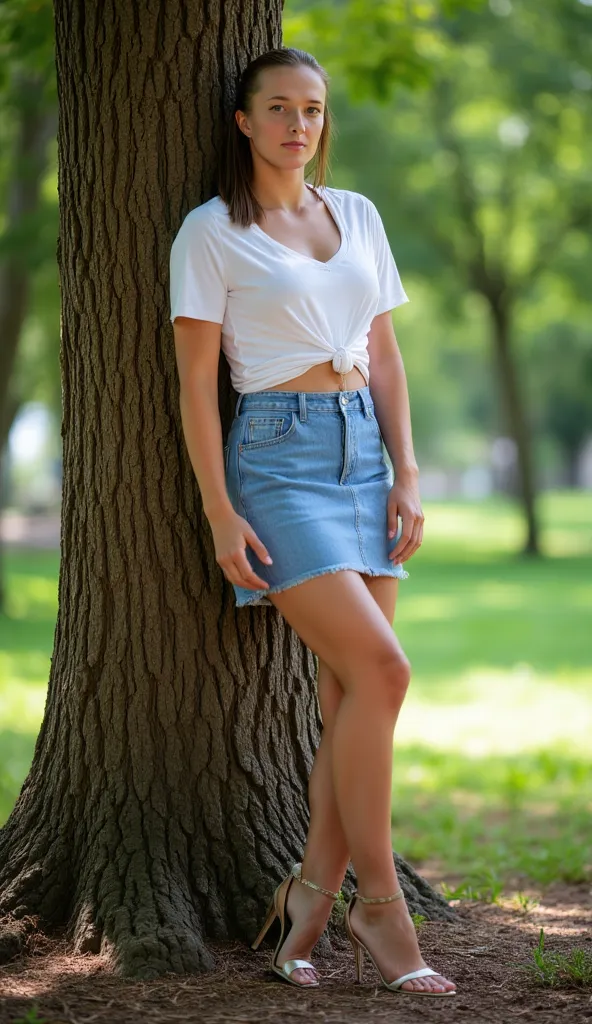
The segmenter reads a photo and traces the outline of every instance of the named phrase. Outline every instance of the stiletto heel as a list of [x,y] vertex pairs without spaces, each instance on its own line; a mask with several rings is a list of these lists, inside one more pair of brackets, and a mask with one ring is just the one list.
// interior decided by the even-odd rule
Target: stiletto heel
[[356,965],[357,979],[358,983],[362,983],[363,965],[363,952],[362,947],[357,943],[355,949]]
[[256,950],[265,936],[276,917],[277,913],[275,906],[275,900],[273,896],[266,911],[266,919],[259,934],[251,946],[251,949]]
[[255,951],[277,916],[280,921],[280,937],[272,955],[270,967],[272,971],[290,983],[303,988],[317,987],[320,982],[300,982],[291,977],[292,972],[298,968],[307,968],[315,970],[314,965],[305,959],[289,959],[281,966],[277,964],[277,957],[280,949],[289,931],[285,931],[286,920],[292,925],[286,911],[287,899],[290,888],[295,878],[302,883],[337,900],[339,895],[301,877],[301,863],[295,863],[288,877],[289,881],[281,897],[280,890],[286,879],[279,884],[274,893],[266,912],[266,917],[261,930],[251,946]]
[[406,974],[390,982],[386,981],[369,949],[353,931],[351,925],[351,910],[356,899],[366,903],[384,903],[403,898],[403,890],[399,889],[395,894],[385,897],[364,898],[354,891],[346,907],[344,919],[346,931],[355,953],[357,981],[362,982],[363,956],[366,951],[379,974],[382,984],[391,991],[411,996],[430,996],[435,997],[452,996],[456,995],[456,990],[449,990],[440,992],[434,991],[406,990],[401,988],[402,984],[410,980],[430,976],[436,976],[440,973],[428,967],[426,967]]

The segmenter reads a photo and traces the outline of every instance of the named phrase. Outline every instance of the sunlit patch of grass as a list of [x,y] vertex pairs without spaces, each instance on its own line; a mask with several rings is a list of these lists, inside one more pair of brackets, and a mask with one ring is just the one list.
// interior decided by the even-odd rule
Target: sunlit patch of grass
[[[423,548],[437,560],[471,561],[480,555],[495,561],[504,554],[511,558],[522,546],[525,534],[524,520],[518,502],[495,495],[476,503],[458,500],[438,501],[430,500],[423,503],[425,519]],[[537,501],[537,514],[541,532],[541,546],[543,555],[553,560],[572,557],[577,555],[590,558],[592,554],[592,536],[590,510],[591,497],[589,491],[551,490],[539,494]]]
[[37,735],[45,707],[57,608],[57,587],[59,568],[59,553],[54,551],[14,549],[8,548],[3,555],[6,596],[6,608],[0,620],[0,824],[6,820],[31,764]]
[[498,897],[510,880],[533,881],[544,885],[555,879],[578,882],[592,879],[592,853],[589,842],[592,801],[589,759],[574,757],[565,750],[543,750],[511,756],[492,754],[478,758],[417,745],[395,748],[392,816],[394,848],[420,868],[423,861],[437,862],[444,874],[463,874],[464,898],[484,898],[487,891]]
[[532,666],[518,663],[507,671],[475,666],[455,676],[443,675],[437,685],[413,677],[397,723],[395,738],[395,752],[402,746],[418,743],[436,749],[453,751],[476,757],[497,753],[515,753],[565,745],[573,755],[588,756],[592,731],[592,690],[589,685],[590,673],[583,669],[566,672],[563,677],[547,675],[534,671]]

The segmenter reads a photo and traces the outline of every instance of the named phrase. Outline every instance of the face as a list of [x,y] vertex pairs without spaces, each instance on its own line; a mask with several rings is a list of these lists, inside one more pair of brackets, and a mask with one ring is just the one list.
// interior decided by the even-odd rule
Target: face
[[[259,88],[252,98],[252,112],[248,115],[238,110],[235,116],[240,129],[251,141],[251,147],[263,158],[276,166],[289,168],[303,166],[313,158],[317,149],[324,122],[326,92],[324,82],[314,70],[305,66],[267,69],[259,75]],[[301,148],[285,146],[289,142],[304,143]]]

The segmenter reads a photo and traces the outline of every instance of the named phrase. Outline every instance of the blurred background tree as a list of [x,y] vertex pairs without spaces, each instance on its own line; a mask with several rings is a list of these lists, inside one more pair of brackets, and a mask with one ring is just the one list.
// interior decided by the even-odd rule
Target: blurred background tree
[[[56,255],[58,224],[56,185],[56,163],[57,101],[55,83],[52,8],[48,0],[10,0],[0,6],[0,462],[0,483],[6,479],[3,464],[9,432],[24,402],[40,402],[48,406],[59,424],[60,408],[59,365],[59,291]],[[0,608],[4,608],[4,575],[0,563]]]

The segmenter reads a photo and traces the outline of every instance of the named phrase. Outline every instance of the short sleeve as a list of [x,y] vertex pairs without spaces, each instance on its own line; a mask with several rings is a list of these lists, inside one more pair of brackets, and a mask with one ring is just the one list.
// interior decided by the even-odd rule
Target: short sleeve
[[170,255],[170,318],[172,323],[177,316],[185,316],[223,324],[227,298],[227,285],[222,245],[212,213],[198,207],[187,214],[172,244]]
[[410,301],[403,287],[399,274],[380,215],[374,203],[368,199],[370,218],[370,228],[380,289],[380,293],[375,316]]

